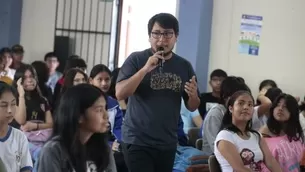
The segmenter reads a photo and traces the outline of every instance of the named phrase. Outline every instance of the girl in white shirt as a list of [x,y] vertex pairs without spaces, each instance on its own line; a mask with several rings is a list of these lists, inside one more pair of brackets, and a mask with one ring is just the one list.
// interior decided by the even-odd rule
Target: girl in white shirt
[[270,171],[275,172],[280,172],[282,171],[279,165],[276,161],[271,154],[269,149],[265,142],[261,137],[259,133],[251,129],[251,121],[253,114],[254,107],[253,109],[254,100],[250,92],[244,91],[238,91],[231,96],[228,101],[227,107],[227,111],[224,116],[221,129],[216,138],[214,152],[223,172],[230,172],[234,171],[243,172],[254,172],[252,171],[266,172]]
[[0,159],[2,160],[5,167],[8,172],[28,172],[32,171],[32,160],[29,151],[28,141],[25,135],[21,131],[7,125],[13,120],[16,110],[16,103],[17,91],[9,85],[5,83],[0,81]]

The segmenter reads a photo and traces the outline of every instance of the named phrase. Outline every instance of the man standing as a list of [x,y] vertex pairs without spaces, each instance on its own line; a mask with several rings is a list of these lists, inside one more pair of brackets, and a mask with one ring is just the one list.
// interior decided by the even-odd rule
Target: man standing
[[[126,163],[131,172],[171,172],[173,167],[177,143],[177,128],[180,114],[181,102],[181,97],[183,97],[186,107],[191,111],[196,110],[200,103],[195,75],[194,71],[190,63],[185,59],[171,52],[176,42],[179,31],[179,25],[178,21],[173,15],[166,13],[161,13],[152,17],[148,23],[148,32],[151,48],[138,52],[132,53],[126,60],[120,70],[116,86],[116,96],[120,101],[128,98],[128,106],[122,128],[122,138],[124,143],[122,145]],[[163,51],[156,51],[162,47]]]

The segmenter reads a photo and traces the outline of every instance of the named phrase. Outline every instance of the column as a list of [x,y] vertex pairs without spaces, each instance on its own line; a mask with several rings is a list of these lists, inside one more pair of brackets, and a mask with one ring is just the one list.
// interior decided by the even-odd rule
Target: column
[[22,0],[1,0],[0,3],[0,47],[9,47],[20,42],[20,29],[21,25],[22,5]]
[[176,53],[190,61],[196,73],[198,82],[198,86],[201,92],[207,91],[207,83],[209,75],[208,70],[210,49],[211,31],[212,22],[213,6],[213,0],[179,0],[177,8],[178,8],[177,15],[179,22],[180,28],[180,32],[176,46]]

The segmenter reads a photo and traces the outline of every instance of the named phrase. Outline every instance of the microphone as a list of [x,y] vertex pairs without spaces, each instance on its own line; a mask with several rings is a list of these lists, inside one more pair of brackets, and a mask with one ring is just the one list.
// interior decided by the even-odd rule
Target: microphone
[[[162,68],[163,68],[163,59],[159,59],[158,64],[159,62],[159,67]],[[164,47],[159,47],[158,46],[157,51],[164,51]],[[164,53],[162,53],[162,58],[164,55]]]

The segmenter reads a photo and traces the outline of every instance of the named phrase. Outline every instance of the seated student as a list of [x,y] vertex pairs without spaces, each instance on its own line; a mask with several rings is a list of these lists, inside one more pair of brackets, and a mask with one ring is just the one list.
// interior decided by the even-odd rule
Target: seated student
[[25,135],[21,131],[14,128],[8,125],[14,118],[16,110],[17,92],[13,87],[3,82],[0,82],[0,159],[2,160],[3,164],[8,172],[31,172],[32,168],[32,161],[29,149],[28,141]]
[[[118,141],[114,143],[113,148],[118,147],[118,145],[121,141],[121,130],[123,118],[123,113],[121,109],[117,100],[109,96],[107,96],[107,103],[108,101],[107,108],[109,120],[111,124],[111,132],[113,133],[117,140]],[[89,80],[90,84],[91,84],[97,87],[106,94],[109,90],[111,83],[111,72],[108,67],[102,64],[98,64],[91,69]]]
[[266,125],[262,127],[260,131],[265,138],[266,141],[272,154],[279,163],[283,171],[288,172],[299,172],[300,164],[303,155],[304,149],[304,141],[303,132],[299,120],[299,115],[298,104],[296,100],[293,96],[286,94],[282,94],[274,101],[270,111],[270,115]]
[[41,94],[40,89],[38,85],[37,76],[35,69],[30,65],[24,65],[17,69],[15,76],[15,80],[19,95],[18,104],[16,112],[15,119],[21,127],[20,128],[27,136],[30,143],[30,152],[32,157],[35,161],[38,156],[40,149],[46,141],[50,135],[52,131],[53,124],[53,120],[49,104],[45,97]]
[[227,77],[227,73],[224,71],[220,69],[215,69],[210,75],[210,79],[209,83],[212,89],[212,92],[206,93],[202,93],[200,96],[201,103],[198,109],[203,120],[206,114],[209,110],[212,107],[216,104],[220,103],[221,99],[220,98],[220,87],[223,80]]
[[[125,163],[123,154],[121,151],[121,145],[120,145],[122,141],[121,132],[122,123],[123,119],[123,113],[117,100],[111,97],[112,96],[107,96],[107,109],[110,125],[110,133],[112,137],[109,141],[111,147],[114,152],[114,155],[117,167],[118,172],[123,172],[128,171],[127,167]],[[90,73],[89,82],[93,85],[97,87],[103,92],[104,92],[106,95],[109,90],[111,83],[111,72],[108,67],[102,64],[98,64],[93,67]]]
[[44,60],[47,66],[48,70],[48,76],[49,76],[47,81],[47,85],[51,88],[52,92],[53,95],[55,87],[55,86],[58,81],[62,76],[62,75],[63,74],[56,70],[59,66],[59,60],[57,56],[54,52],[50,52],[45,55]]
[[210,109],[206,116],[205,120],[203,121],[202,132],[202,139],[203,141],[202,146],[202,150],[205,154],[209,155],[213,154],[214,150],[214,143],[217,133],[218,133],[221,126],[221,122],[223,117],[226,112],[226,110],[225,105],[230,96],[237,91],[241,90],[245,90],[250,91],[250,90],[247,85],[239,81],[236,77],[230,76],[229,76],[222,82],[221,89],[221,94],[222,102],[224,102],[217,105],[216,105]]
[[106,108],[106,96],[100,89],[88,84],[80,84],[66,90],[62,96],[55,117],[53,134],[49,142],[45,144],[41,151],[37,166],[38,168],[38,172],[69,172],[78,171],[83,172],[87,171],[102,172],[108,168],[116,172],[116,168],[114,164],[112,153],[107,143],[107,137],[106,133],[108,129],[108,120]]
[[[264,80],[260,83],[259,88],[259,92],[265,92],[270,88],[278,88],[278,87],[275,81],[274,81],[270,79],[265,79],[267,80]],[[261,103],[258,99],[257,101],[257,105],[260,105]]]
[[[260,115],[254,115],[252,118],[252,129],[257,131],[263,126],[266,124],[269,116],[269,111],[266,111],[265,114],[258,116]],[[271,101],[269,102],[274,102],[277,97],[281,94],[282,94],[282,90],[274,87],[275,88],[270,88],[266,91],[265,96],[267,98]]]
[[11,69],[15,69],[16,70],[26,64],[21,61],[23,61],[24,53],[25,53],[24,50],[23,46],[18,44],[15,45],[13,45],[11,49],[12,51],[12,55],[13,59],[12,63],[10,67]]
[[0,56],[3,66],[3,68],[1,70],[1,76],[5,76],[11,79],[12,81],[14,78],[14,77],[16,70],[11,68],[10,67],[13,61],[12,52],[10,49],[10,48],[5,47],[0,50]]
[[[222,82],[221,89],[221,94],[222,102],[224,102],[220,104],[215,106],[207,113],[206,118],[203,123],[202,132],[203,132],[202,136],[203,142],[202,152],[203,151],[207,154],[212,154],[214,150],[214,145],[215,139],[221,125],[221,122],[223,117],[226,112],[226,110],[225,105],[233,93],[234,93],[241,90],[250,91],[249,87],[237,77],[228,77]],[[252,124],[260,123],[256,121],[258,119],[266,113],[269,109],[271,105],[271,104],[270,100],[263,95],[263,93],[262,93],[257,97],[261,100],[262,104],[259,106],[254,107]]]
[[184,126],[183,129],[185,134],[188,134],[189,129],[196,127],[199,128],[202,126],[202,121],[203,123],[202,117],[200,115],[198,110],[196,110],[193,112],[189,111],[186,107],[184,103],[184,102],[183,98],[181,104],[181,109],[180,111],[181,117],[183,121]]
[[227,109],[222,121],[222,125],[218,134],[215,140],[214,149],[215,156],[219,163],[222,171],[227,172],[237,171],[250,172],[254,171],[261,172],[280,172],[282,171],[280,166],[270,152],[266,143],[259,133],[251,129],[251,119],[253,115],[254,111],[254,100],[250,92],[246,91],[238,91],[231,95],[228,101],[226,109]]
[[55,109],[58,105],[60,100],[61,95],[69,88],[73,87],[73,86],[85,83],[88,83],[88,77],[84,71],[78,68],[71,68],[65,73],[65,77],[63,81],[62,80],[62,85],[59,87],[61,87],[60,94],[57,95],[57,100],[54,104]]
[[77,68],[81,70],[85,73],[86,73],[87,65],[85,61],[79,57],[74,55],[69,57],[66,63],[63,75],[58,81],[55,86],[53,96],[53,102],[57,102],[60,98],[62,87],[66,73],[67,72],[71,69],[73,68]]

